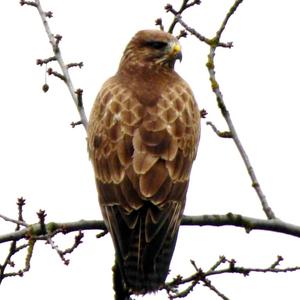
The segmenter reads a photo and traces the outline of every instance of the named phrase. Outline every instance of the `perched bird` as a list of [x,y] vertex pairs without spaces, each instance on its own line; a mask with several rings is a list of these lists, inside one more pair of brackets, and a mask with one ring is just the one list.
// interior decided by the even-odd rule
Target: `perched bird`
[[189,85],[174,71],[175,60],[181,59],[181,47],[177,39],[168,33],[156,30],[144,30],[136,33],[127,46],[125,50],[116,75],[107,80],[98,94],[91,113],[88,128],[88,147],[94,169],[101,210],[115,247],[117,265],[121,273],[124,285],[132,294],[143,294],[158,290],[166,279],[184,209],[191,168],[196,155],[200,131],[200,113]]

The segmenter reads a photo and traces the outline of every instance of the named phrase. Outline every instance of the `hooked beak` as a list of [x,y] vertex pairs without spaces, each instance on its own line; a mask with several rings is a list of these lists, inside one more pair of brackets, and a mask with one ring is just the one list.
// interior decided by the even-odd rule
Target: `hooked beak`
[[172,69],[174,69],[175,62],[177,59],[181,61],[182,60],[182,56],[181,47],[178,41],[173,41],[169,43],[167,48],[165,49],[164,54],[160,59],[156,60],[155,64],[162,64],[160,63],[166,64]]
[[181,61],[182,60],[182,56],[181,47],[178,41],[175,41],[170,43],[165,57],[164,60],[168,63],[169,67],[173,69],[175,64],[175,62],[177,59]]
[[182,55],[180,43],[176,42],[172,44],[171,47],[170,55],[171,57],[174,61],[178,59],[181,63],[182,59]]

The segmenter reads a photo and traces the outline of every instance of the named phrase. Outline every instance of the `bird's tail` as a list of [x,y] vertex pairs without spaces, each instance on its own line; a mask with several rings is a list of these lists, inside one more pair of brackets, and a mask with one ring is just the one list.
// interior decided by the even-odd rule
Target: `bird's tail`
[[123,277],[126,285],[129,289],[131,293],[138,294],[143,294],[156,291],[162,287],[169,272],[169,267],[176,242],[179,224],[174,228],[174,223],[169,219],[165,220],[159,229],[150,237],[147,234],[146,230],[150,228],[148,223],[146,227],[145,221],[147,217],[140,214],[138,222],[128,238],[129,239],[127,255],[119,261],[120,267],[123,271]]

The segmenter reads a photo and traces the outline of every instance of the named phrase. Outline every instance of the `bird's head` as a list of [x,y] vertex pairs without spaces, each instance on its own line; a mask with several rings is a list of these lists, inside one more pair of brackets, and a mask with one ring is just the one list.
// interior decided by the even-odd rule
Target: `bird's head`
[[121,62],[121,66],[125,63],[131,67],[136,66],[150,67],[161,66],[173,69],[176,60],[178,59],[181,61],[182,58],[181,47],[178,40],[173,36],[169,33],[158,30],[143,30],[136,33],[125,49],[123,57]]

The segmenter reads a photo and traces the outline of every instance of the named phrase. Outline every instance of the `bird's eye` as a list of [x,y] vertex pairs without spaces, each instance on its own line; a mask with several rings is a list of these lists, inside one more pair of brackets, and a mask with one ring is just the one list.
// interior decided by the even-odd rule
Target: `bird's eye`
[[166,42],[156,41],[150,41],[145,44],[149,47],[156,49],[162,49],[166,47],[167,45],[167,43]]

